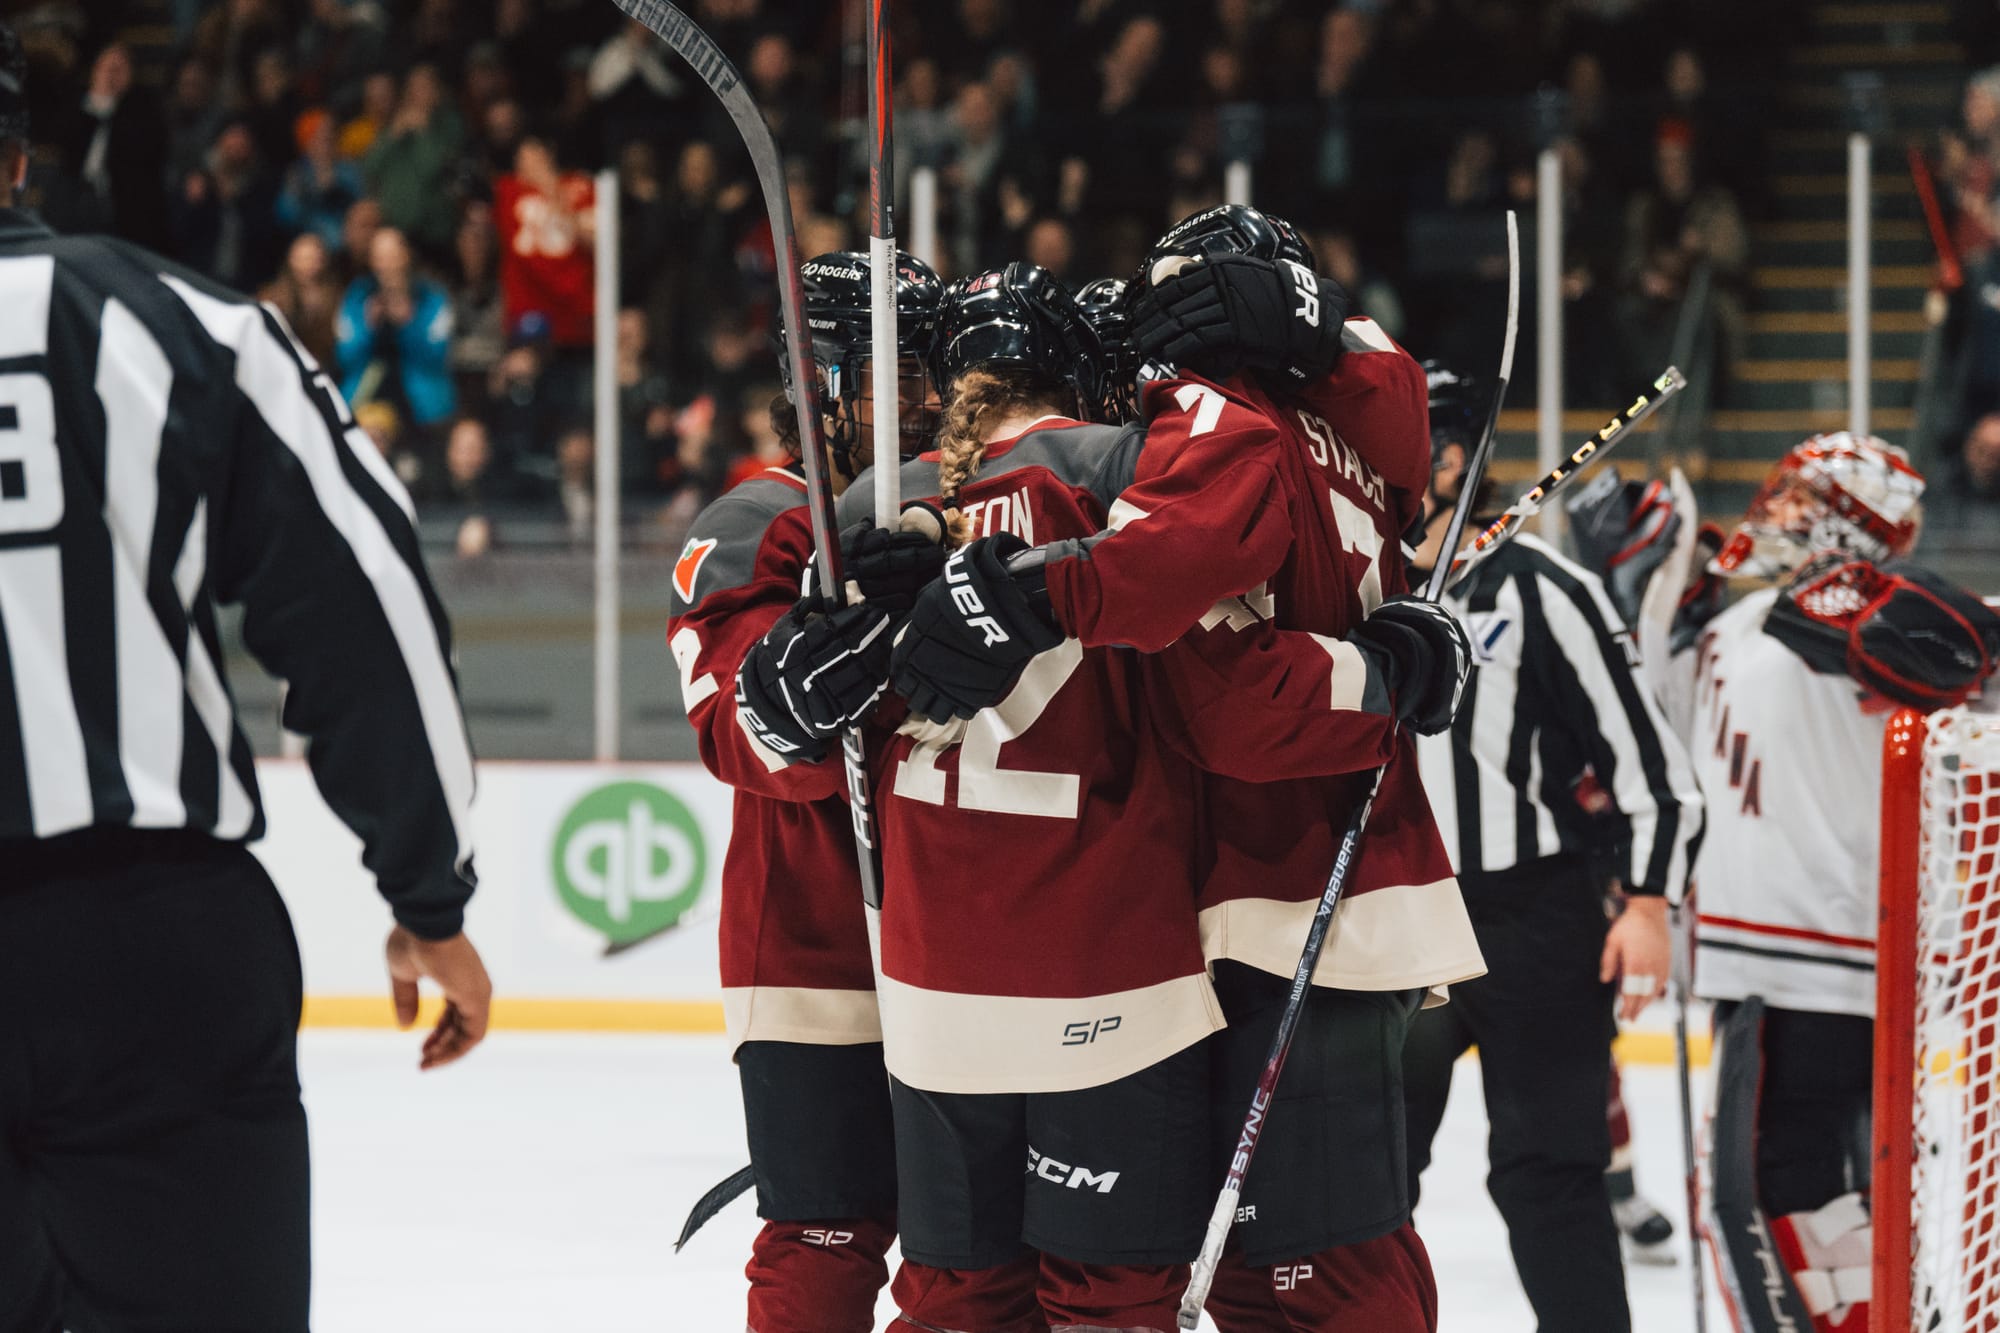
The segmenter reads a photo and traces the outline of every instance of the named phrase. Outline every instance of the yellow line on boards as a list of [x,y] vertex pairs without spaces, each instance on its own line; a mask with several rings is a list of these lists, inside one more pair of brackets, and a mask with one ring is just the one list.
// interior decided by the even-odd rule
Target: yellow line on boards
[[[541,1031],[712,1034],[724,1032],[723,1005],[713,1001],[617,1000],[559,998],[524,998],[500,996],[494,999],[490,1027],[496,1031]],[[375,996],[307,996],[300,1025],[305,1028],[394,1030],[396,1023],[388,995]],[[442,1005],[438,997],[427,995],[420,1004],[419,1025],[434,1023]]]
[[[494,1001],[491,1026],[494,1031],[544,1031],[594,1033],[714,1034],[724,1032],[723,1011],[720,1002],[554,998],[515,998],[502,996]],[[301,1026],[316,1029],[394,1030],[394,1016],[387,996],[307,996]],[[1621,1065],[1672,1065],[1674,1058],[1673,1038],[1668,1032],[1637,1030],[1620,1033],[1614,1050]],[[1710,1039],[1704,1032],[1690,1036],[1691,1061],[1706,1066],[1710,1057]],[[419,1026],[435,1023],[441,1004],[437,997],[427,995],[420,1005]]]

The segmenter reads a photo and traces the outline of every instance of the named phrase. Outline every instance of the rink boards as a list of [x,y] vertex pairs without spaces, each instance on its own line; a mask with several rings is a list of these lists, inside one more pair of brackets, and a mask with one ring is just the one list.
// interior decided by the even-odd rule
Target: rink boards
[[[730,792],[697,764],[494,763],[481,764],[472,824],[479,888],[468,910],[467,929],[481,950],[496,984],[494,1027],[505,1030],[721,1033],[717,932],[720,873],[730,825]],[[292,912],[304,961],[308,1027],[371,1028],[392,1026],[380,952],[391,918],[361,862],[359,844],[326,808],[300,762],[266,761],[258,765],[270,832],[257,848]],[[1640,1026],[1620,1037],[1620,1059],[1643,1063],[1671,1062],[1666,1007],[1654,1006]],[[1706,1037],[1696,1040],[1695,1057],[1706,1060]]]

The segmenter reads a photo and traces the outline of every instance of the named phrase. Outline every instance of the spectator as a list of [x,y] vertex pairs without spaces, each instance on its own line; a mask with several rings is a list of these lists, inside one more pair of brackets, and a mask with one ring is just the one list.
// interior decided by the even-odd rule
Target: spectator
[[379,65],[386,42],[387,17],[381,7],[372,3],[352,3],[348,0],[309,0],[308,12],[294,43],[300,85],[309,97],[324,102],[337,92],[360,83],[365,72]]
[[499,279],[497,242],[490,207],[477,204],[468,206],[458,226],[455,243],[457,261],[451,295],[454,317],[454,332],[449,358],[462,403],[483,402],[491,372],[506,350],[506,320]]
[[241,291],[253,291],[276,270],[280,240],[275,219],[274,192],[260,164],[249,128],[240,120],[225,125],[208,154],[205,168],[188,174],[181,183],[180,196],[171,214],[176,254],[194,268],[221,283]]
[[470,150],[480,172],[489,177],[502,174],[512,169],[524,131],[524,123],[519,103],[511,97],[499,97],[485,107],[478,125],[478,137]]
[[1318,58],[1314,73],[1314,94],[1317,105],[1319,129],[1311,172],[1311,180],[1321,197],[1340,194],[1356,186],[1359,147],[1356,141],[1355,102],[1360,75],[1373,43],[1373,20],[1357,9],[1342,7],[1331,10],[1321,23]]
[[354,408],[355,424],[373,443],[391,470],[408,490],[416,490],[426,480],[426,470],[419,455],[405,446],[404,420],[393,406],[383,401],[370,401]]
[[397,83],[393,75],[385,71],[375,71],[362,80],[360,109],[357,114],[342,127],[338,145],[340,155],[344,160],[363,162],[395,117],[398,97]]
[[746,182],[722,183],[716,151],[707,141],[696,139],[682,148],[662,219],[661,244],[670,261],[663,263],[645,302],[652,327],[649,342],[668,371],[679,381],[692,381],[703,356],[700,321],[686,317],[684,312],[714,309],[737,300],[730,260],[732,243],[755,196]]
[[1945,135],[1941,175],[1954,209],[1951,232],[1953,247],[1968,269],[1978,266],[1993,252],[2000,235],[2000,214],[1996,214],[1996,180],[2000,180],[2000,65],[1977,72],[1968,80],[1962,102],[1962,132]]
[[487,425],[477,417],[466,415],[454,419],[448,433],[438,483],[431,497],[434,502],[458,512],[484,512],[512,497],[513,485],[509,468],[496,454]]
[[475,44],[468,53],[460,81],[460,107],[462,121],[469,126],[483,126],[487,108],[510,95],[510,81],[499,47],[491,41]]
[[196,27],[191,49],[217,74],[220,99],[225,106],[236,107],[246,102],[254,81],[252,67],[256,54],[286,40],[275,0],[227,0],[211,9]]
[[1724,379],[1746,341],[1749,238],[1738,202],[1726,186],[1698,179],[1690,129],[1672,121],[1663,130],[1655,147],[1655,183],[1632,198],[1627,208],[1622,266],[1627,291],[1655,300],[1670,296],[1701,263],[1710,266],[1710,300],[1719,336],[1717,369]]
[[384,224],[380,206],[374,199],[364,197],[351,205],[344,216],[338,252],[334,257],[337,274],[343,288],[364,274],[374,237]]
[[1074,284],[1074,242],[1069,225],[1060,219],[1045,217],[1036,221],[1027,229],[1024,245],[1025,258],[1067,282]]
[[455,202],[449,187],[464,133],[456,111],[445,99],[436,66],[418,63],[407,74],[395,115],[371,148],[364,164],[372,192],[381,203],[386,223],[404,232],[415,247],[429,255],[447,254],[456,222]]
[[84,220],[89,230],[107,232],[157,250],[166,240],[166,214],[161,163],[167,147],[159,107],[149,94],[133,85],[133,64],[127,47],[115,42],[105,47],[94,59],[74,132],[64,154],[76,167],[91,216]]
[[595,198],[593,182],[583,173],[561,170],[551,141],[532,136],[523,140],[517,150],[513,173],[495,181],[495,221],[501,244],[499,272],[507,322],[512,325],[533,311],[548,321],[553,343],[559,348],[588,348],[593,339]]
[[1925,521],[1942,535],[1961,538],[1977,536],[1985,546],[2000,540],[2000,410],[1988,410],[1978,417],[1965,432],[1957,448],[1936,471],[1925,491]]
[[988,85],[973,82],[961,89],[953,109],[954,146],[952,159],[943,174],[942,189],[949,197],[951,250],[954,267],[960,272],[974,272],[991,263],[1007,248],[1007,238],[1024,229],[1033,211],[1032,181],[1025,153],[1008,140],[999,119],[996,101]]
[[619,311],[617,323],[617,379],[619,394],[621,461],[624,488],[628,491],[666,491],[678,478],[670,382],[648,357],[648,328],[644,311],[630,308]]
[[790,160],[815,161],[821,141],[821,118],[806,80],[801,76],[790,40],[779,32],[766,32],[753,43],[743,71],[759,107],[764,113],[782,154]]
[[917,58],[906,65],[895,105],[894,137],[895,177],[905,207],[911,172],[918,167],[941,168],[949,156],[951,144],[951,118],[942,105],[942,91],[936,62],[928,58]]
[[353,163],[341,160],[337,154],[334,123],[330,114],[322,108],[313,108],[298,118],[296,134],[300,155],[287,172],[276,202],[278,220],[289,230],[310,232],[319,236],[330,250],[340,244],[346,216],[366,189],[361,172]]
[[489,409],[487,415],[497,456],[507,459],[519,475],[524,490],[546,499],[557,495],[560,478],[554,449],[561,425],[588,412],[588,385],[552,372],[552,356],[547,319],[535,312],[523,317],[511,332],[508,350],[495,365],[489,383]]
[[1364,264],[1353,232],[1344,228],[1333,228],[1321,232],[1313,242],[1318,271],[1342,286],[1353,297],[1355,313],[1367,315],[1394,338],[1402,338],[1406,324],[1402,302],[1394,288],[1383,275]]
[[654,133],[669,125],[686,92],[676,58],[641,22],[629,21],[594,54],[588,70],[588,89],[616,143],[637,135]]
[[368,251],[370,272],[349,285],[336,325],[338,363],[344,395],[354,404],[383,400],[398,408],[400,416],[425,429],[453,414],[456,400],[448,360],[452,323],[450,304],[442,288],[413,272],[411,248],[399,230],[385,226],[374,235]]
[[225,118],[223,109],[216,96],[213,73],[208,65],[197,56],[182,60],[176,70],[172,94],[164,114],[166,168],[168,181],[179,181],[202,167],[208,150],[221,130]]
[[334,273],[327,243],[316,231],[306,231],[295,238],[288,249],[285,264],[279,275],[259,292],[259,299],[273,305],[290,325],[302,344],[320,366],[335,366],[335,327],[343,293]]
[[258,148],[260,159],[274,166],[290,161],[298,148],[298,118],[303,108],[293,88],[293,74],[289,58],[281,47],[272,46],[258,52],[253,61],[251,98],[244,114]]
[[566,425],[560,433],[556,447],[558,478],[557,497],[561,506],[567,538],[573,546],[587,545],[592,539],[592,522],[595,511],[594,462],[595,452],[593,431],[587,423],[577,421]]

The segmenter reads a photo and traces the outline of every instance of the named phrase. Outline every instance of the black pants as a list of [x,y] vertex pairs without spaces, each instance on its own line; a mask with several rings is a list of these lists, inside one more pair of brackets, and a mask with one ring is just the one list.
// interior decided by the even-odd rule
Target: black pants
[[38,844],[0,843],[0,1333],[289,1333],[307,1328],[309,1282],[308,1145],[295,1061],[302,978],[292,927],[272,883],[248,851],[193,834],[93,832]]
[[1600,884],[1584,863],[1556,857],[1505,875],[1464,877],[1467,905],[1490,972],[1480,979],[1452,987],[1451,1004],[1418,1014],[1404,1054],[1412,1194],[1445,1110],[1455,1060],[1476,1044],[1490,1126],[1488,1189],[1507,1226],[1517,1272],[1543,1333],[1618,1333],[1631,1327],[1619,1243],[1604,1177],[1611,1149],[1606,1117],[1613,1018],[1611,988],[1597,979],[1607,925]]
[[743,1042],[736,1054],[760,1218],[781,1222],[893,1217],[896,1204],[896,1166],[889,1084],[881,1043],[836,1046],[759,1040]]
[[[1756,1090],[1755,1165],[1758,1204],[1768,1219],[1818,1209],[1843,1194],[1869,1189],[1873,1081],[1873,1021],[1859,1016],[1765,1008],[1760,1033],[1744,1032],[1743,1038],[1760,1038],[1761,1078]],[[1733,1001],[1716,1005],[1717,1030],[1734,1025],[1741,1007]]]

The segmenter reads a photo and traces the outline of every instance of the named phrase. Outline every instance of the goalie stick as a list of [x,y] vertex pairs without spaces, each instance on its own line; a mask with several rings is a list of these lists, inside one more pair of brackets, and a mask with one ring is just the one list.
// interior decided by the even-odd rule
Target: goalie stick
[[[803,296],[792,216],[781,160],[769,128],[745,86],[742,75],[711,38],[681,10],[664,0],[613,0],[617,7],[671,46],[715,92],[743,139],[765,198],[772,235],[787,356],[807,490],[807,504],[815,546],[814,566],[821,588],[833,606],[841,606],[845,594],[831,484],[827,474],[813,359],[802,321]],[[881,873],[862,732],[854,725],[842,734],[842,752],[864,901],[878,909],[881,901]],[[893,266],[875,265],[878,303],[881,274],[888,272],[893,310]]]
[[[1247,1174],[1274,1101],[1276,1087],[1293,1042],[1332,921],[1359,850],[1362,835],[1387,766],[1376,770],[1368,793],[1347,824],[1305,942],[1267,1059],[1252,1096],[1222,1188],[1213,1209],[1176,1320],[1182,1330],[1196,1329],[1217,1272]],[[1446,550],[1452,550],[1463,531],[1472,499],[1490,461],[1499,411],[1512,371],[1519,322],[1520,280],[1518,221],[1511,209],[1507,215],[1509,263],[1508,315],[1499,376],[1483,434],[1468,463],[1462,490],[1447,529]],[[1436,601],[1443,587],[1443,560],[1422,592],[1425,600]]]

